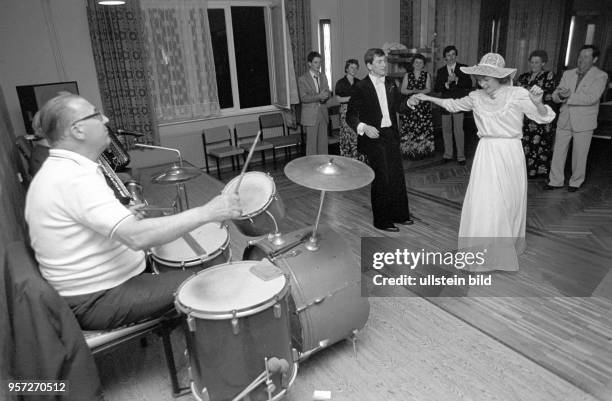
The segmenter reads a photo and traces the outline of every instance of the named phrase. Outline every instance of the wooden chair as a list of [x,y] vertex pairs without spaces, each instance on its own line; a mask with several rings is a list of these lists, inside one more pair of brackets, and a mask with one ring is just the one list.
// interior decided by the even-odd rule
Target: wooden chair
[[231,130],[226,125],[222,126],[204,129],[202,133],[202,139],[204,150],[204,155],[207,174],[209,171],[209,167],[208,156],[213,157],[216,161],[218,178],[221,179],[220,159],[231,158],[232,166],[232,171],[236,170],[235,159],[239,169],[240,165],[239,157],[235,157],[243,154],[245,149],[232,145]]
[[334,146],[339,144],[339,137],[341,125],[340,114],[340,105],[336,105],[328,108],[329,121],[328,124],[328,146]]
[[[291,148],[294,147],[300,152],[304,143],[302,134],[300,133],[289,134],[285,122],[282,112],[277,113],[261,115],[259,117],[259,124],[262,131],[262,137],[264,137],[266,141],[274,145],[274,149],[284,149],[286,161],[291,155]],[[266,130],[280,129],[282,129],[282,135],[278,136],[266,136]]]
[[[234,130],[235,141],[236,145],[245,151],[243,155],[245,160],[256,137],[260,128],[258,121],[249,121],[251,122],[236,123]],[[265,165],[265,150],[272,150],[274,164],[276,163],[275,150],[274,145],[271,143],[263,140],[261,137],[254,150],[261,152],[262,161]]]

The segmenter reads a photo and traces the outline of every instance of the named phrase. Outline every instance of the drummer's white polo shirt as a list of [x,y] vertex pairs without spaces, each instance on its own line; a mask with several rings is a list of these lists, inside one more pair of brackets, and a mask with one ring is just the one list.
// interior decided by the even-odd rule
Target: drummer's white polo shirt
[[134,251],[112,237],[118,226],[131,216],[131,212],[116,199],[112,190],[107,184],[98,164],[74,152],[51,148],[49,157],[35,176],[29,188],[26,198],[25,218],[29,226],[29,234],[42,274],[62,296],[82,295],[112,288],[141,273],[145,267],[145,256],[143,251]]

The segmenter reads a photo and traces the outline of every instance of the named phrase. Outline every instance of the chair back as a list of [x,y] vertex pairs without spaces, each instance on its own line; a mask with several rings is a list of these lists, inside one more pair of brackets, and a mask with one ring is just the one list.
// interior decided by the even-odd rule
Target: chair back
[[235,129],[234,129],[236,145],[248,142],[252,142],[258,133],[260,127],[258,121],[248,121],[250,122],[236,123],[235,125]]
[[334,133],[340,129],[340,105],[336,105],[328,108],[329,122],[328,127],[330,135]]
[[[267,136],[265,137],[287,135],[286,125],[282,112],[269,114],[261,115],[260,114],[259,119],[260,128],[262,131],[262,135]],[[273,132],[277,133],[269,135],[268,133],[272,133]]]
[[202,137],[205,149],[208,147],[223,144],[223,146],[231,146],[231,132],[227,124],[222,126],[214,127],[204,129],[202,133]]

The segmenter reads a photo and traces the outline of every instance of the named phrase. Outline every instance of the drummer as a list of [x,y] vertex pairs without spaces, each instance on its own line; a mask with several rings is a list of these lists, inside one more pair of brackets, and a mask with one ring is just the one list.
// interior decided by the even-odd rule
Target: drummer
[[193,271],[179,270],[160,275],[145,274],[145,249],[172,241],[204,224],[239,217],[241,213],[238,195],[231,193],[218,196],[206,204],[171,216],[143,219],[121,204],[107,185],[97,162],[99,156],[109,144],[108,130],[105,125],[109,120],[84,98],[74,95],[62,95],[49,100],[40,111],[41,126],[51,145],[50,154],[33,180],[26,197],[25,217],[28,224],[31,242],[43,276],[69,304],[83,329],[96,330],[109,329],[162,315],[173,308],[174,293],[178,287]]

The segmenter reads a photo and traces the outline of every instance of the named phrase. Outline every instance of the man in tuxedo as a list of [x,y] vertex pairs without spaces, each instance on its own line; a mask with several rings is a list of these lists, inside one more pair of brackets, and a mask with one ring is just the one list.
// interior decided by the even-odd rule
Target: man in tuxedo
[[349,102],[346,119],[351,128],[358,134],[357,150],[366,155],[375,173],[375,177],[371,187],[371,199],[374,227],[384,231],[395,232],[400,230],[395,224],[409,225],[413,223],[410,216],[400,148],[400,140],[397,124],[397,112],[404,113],[409,109],[406,103],[401,101],[401,95],[393,79],[386,77],[387,59],[382,49],[372,48],[365,53],[364,60],[369,73],[367,77],[353,85],[353,94]]
[[[451,45],[445,47],[443,52],[446,65],[437,71],[435,86],[435,92],[440,93],[442,98],[450,98],[454,99],[463,97],[467,95],[472,87],[472,81],[470,76],[461,71],[459,67],[465,67],[466,65],[456,62],[456,58],[458,54],[456,47]],[[442,126],[444,145],[444,162],[447,162],[453,158],[453,133],[457,152],[457,160],[461,166],[465,164],[464,143],[464,135],[463,126],[464,116],[463,112],[452,113],[442,110]]]
[[584,182],[587,158],[594,129],[597,127],[597,121],[600,99],[607,83],[608,76],[605,72],[594,66],[600,54],[599,50],[593,45],[586,45],[581,48],[578,58],[577,68],[565,71],[557,88],[553,91],[552,96],[553,101],[561,104],[560,113],[558,118],[555,142],[549,177],[549,182],[545,189],[550,190],[562,188],[564,184],[564,169],[570,141],[573,140],[572,157],[572,174],[569,181],[568,192],[576,192]]
[[301,123],[306,129],[306,155],[323,154],[328,154],[328,116],[327,101],[331,95],[326,77],[324,73],[320,72],[321,66],[321,55],[314,51],[309,53],[307,57],[309,70],[298,79],[299,94],[301,103]]

